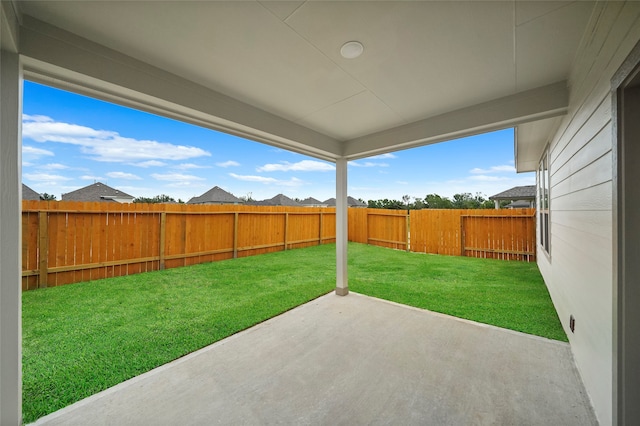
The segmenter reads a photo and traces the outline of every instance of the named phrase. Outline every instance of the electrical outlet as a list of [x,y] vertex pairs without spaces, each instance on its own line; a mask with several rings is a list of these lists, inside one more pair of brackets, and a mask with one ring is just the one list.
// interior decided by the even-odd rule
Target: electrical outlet
[[573,315],[570,315],[569,326],[570,329],[573,334],[575,331],[575,319]]

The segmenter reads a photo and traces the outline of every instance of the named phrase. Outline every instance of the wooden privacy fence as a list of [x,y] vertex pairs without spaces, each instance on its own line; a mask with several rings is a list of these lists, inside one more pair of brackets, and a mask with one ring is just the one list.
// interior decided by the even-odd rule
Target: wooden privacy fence
[[335,242],[335,209],[321,208],[295,208],[252,206],[205,206],[158,204],[132,204],[24,201],[22,217],[23,236],[22,253],[22,286],[24,290],[118,276],[238,257],[242,257],[295,248]]
[[426,209],[411,211],[410,216],[410,250],[414,252],[511,260],[536,261],[535,209],[473,210],[438,210]]
[[392,210],[361,208],[350,208],[348,219],[348,233],[350,241],[396,249],[408,250],[409,239],[409,217],[406,210]]
[[422,253],[514,260],[536,261],[535,209],[510,209],[497,210],[471,209],[467,210],[437,209],[411,210],[409,214],[404,210],[358,209],[349,209],[349,240],[367,244]]
[[[23,201],[22,224],[22,289],[26,290],[182,266],[335,242],[335,208],[243,206],[225,205],[135,204]],[[511,210],[424,210],[414,211],[349,208],[348,231],[350,241],[415,252],[465,256],[534,261],[536,248],[535,209]]]

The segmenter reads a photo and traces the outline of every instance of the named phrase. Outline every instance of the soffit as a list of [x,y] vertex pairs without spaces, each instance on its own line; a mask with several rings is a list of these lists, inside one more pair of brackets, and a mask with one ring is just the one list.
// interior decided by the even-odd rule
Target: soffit
[[[566,79],[577,47],[593,7],[591,2],[317,2],[244,1],[240,2],[166,2],[34,1],[19,3],[24,13],[215,91],[340,141],[347,141]],[[348,40],[360,40],[366,47],[360,58],[348,61],[339,55],[340,46]]]
[[515,160],[517,172],[527,172],[536,171],[545,149],[549,143],[551,137],[558,128],[562,120],[562,116],[553,118],[526,123],[516,126]]

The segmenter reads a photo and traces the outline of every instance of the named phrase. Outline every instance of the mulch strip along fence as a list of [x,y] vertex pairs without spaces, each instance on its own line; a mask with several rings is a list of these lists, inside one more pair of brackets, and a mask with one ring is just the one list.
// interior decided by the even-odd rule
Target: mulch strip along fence
[[[41,201],[23,201],[22,222],[22,289],[27,290],[163,269],[335,242],[335,208],[277,207],[233,205],[133,204]],[[533,209],[519,210],[424,210],[418,211],[390,210],[351,208],[349,212],[349,241],[418,252],[535,261],[535,218]]]

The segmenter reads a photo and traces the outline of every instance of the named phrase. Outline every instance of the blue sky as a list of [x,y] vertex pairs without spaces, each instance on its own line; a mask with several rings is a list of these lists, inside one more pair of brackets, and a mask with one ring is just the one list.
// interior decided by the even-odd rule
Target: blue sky
[[[313,197],[322,200],[335,196],[335,168],[332,163],[221,133],[26,81],[24,91],[23,142],[23,181],[37,192],[53,194],[60,200],[62,194],[99,181],[138,197],[165,194],[186,201],[205,192],[213,186],[218,186],[238,196],[248,196],[261,201],[281,193],[293,198]],[[513,129],[499,131],[350,162],[348,172],[348,192],[352,197],[365,199],[401,199],[403,195],[421,198],[433,193],[448,197],[461,192],[480,193],[489,196],[517,185],[535,184],[535,173],[516,174],[514,169]]]

